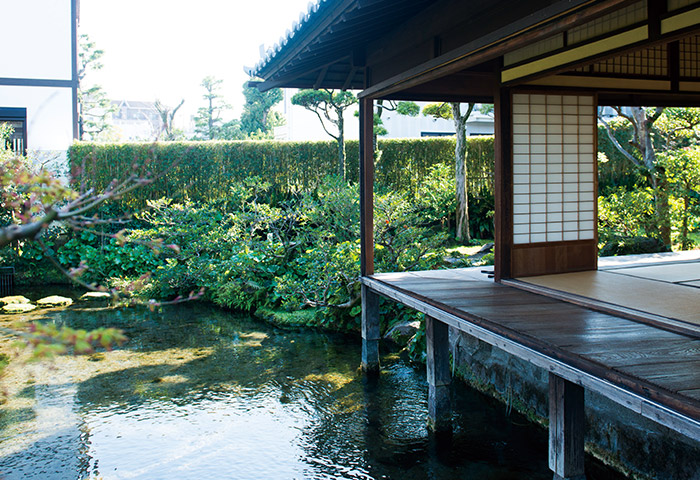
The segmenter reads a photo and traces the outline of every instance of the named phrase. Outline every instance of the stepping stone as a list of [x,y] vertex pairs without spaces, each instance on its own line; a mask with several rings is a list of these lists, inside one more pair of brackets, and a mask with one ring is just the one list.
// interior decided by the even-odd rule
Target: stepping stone
[[47,297],[41,299],[36,302],[38,306],[44,307],[63,306],[67,306],[73,304],[73,300],[69,298],[55,295]]
[[80,297],[80,300],[87,301],[111,300],[112,296],[109,292],[87,292]]
[[29,299],[23,296],[19,295],[15,296],[7,296],[0,298],[0,305],[19,304],[30,304],[31,302]]
[[13,314],[25,313],[33,310],[37,308],[36,306],[28,303],[12,303],[2,306],[2,310],[4,313]]

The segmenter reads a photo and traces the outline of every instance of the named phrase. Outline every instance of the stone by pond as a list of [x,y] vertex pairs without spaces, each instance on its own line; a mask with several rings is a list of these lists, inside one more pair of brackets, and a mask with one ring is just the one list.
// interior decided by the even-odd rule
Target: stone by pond
[[73,300],[70,298],[57,295],[52,295],[40,299],[36,302],[38,306],[42,307],[46,307],[67,306],[72,304]]
[[110,293],[106,292],[87,292],[79,297],[80,300],[85,301],[104,301],[109,300],[113,297]]
[[2,312],[9,314],[17,314],[26,313],[36,309],[36,305],[28,303],[10,303],[2,306]]
[[6,296],[0,298],[0,305],[21,304],[30,304],[31,300],[23,296],[19,295],[13,296]]
[[[356,338],[312,332],[290,332],[198,303],[175,305],[154,313],[144,309],[82,308],[80,302],[62,310],[38,310],[25,316],[80,328],[115,326],[124,329],[131,340],[124,348],[83,357],[60,357],[50,364],[10,364],[1,387],[10,395],[0,411],[0,477],[5,480],[120,479],[362,479],[551,479],[547,464],[547,432],[492,400],[459,383],[454,386],[454,433],[451,440],[434,437],[426,429],[427,389],[423,365],[413,365],[394,351],[383,352],[383,371],[378,381],[370,381],[358,373],[360,345]],[[617,478],[591,475],[588,480]]]

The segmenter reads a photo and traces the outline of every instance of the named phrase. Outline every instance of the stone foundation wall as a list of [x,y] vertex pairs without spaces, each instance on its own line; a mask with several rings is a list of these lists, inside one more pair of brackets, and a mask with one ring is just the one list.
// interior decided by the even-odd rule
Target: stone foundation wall
[[[586,391],[586,450],[634,479],[659,479],[700,480],[700,443],[649,420],[595,393]],[[514,408],[545,427],[547,423],[548,411],[548,372],[475,338],[451,329],[450,334],[450,343],[455,364],[455,374],[473,386],[488,393],[506,403],[507,408]]]

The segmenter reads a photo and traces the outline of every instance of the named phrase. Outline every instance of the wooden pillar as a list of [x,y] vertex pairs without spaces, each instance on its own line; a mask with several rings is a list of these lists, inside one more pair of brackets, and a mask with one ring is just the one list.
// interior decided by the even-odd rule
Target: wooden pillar
[[427,378],[429,389],[428,396],[428,427],[437,432],[451,431],[451,415],[450,386],[451,380],[449,350],[449,332],[446,324],[426,315],[425,319],[426,331],[427,357],[426,361],[427,369]]
[[554,480],[585,480],[584,465],[584,430],[585,426],[584,403],[584,388],[551,373],[549,379],[549,467],[554,473]]
[[360,127],[360,166],[359,170],[361,239],[361,276],[373,275],[374,271],[373,219],[373,196],[374,174],[374,147],[373,143],[374,101],[370,98],[361,98],[359,107]]
[[378,373],[379,369],[379,347],[380,333],[379,310],[379,296],[365,285],[362,285],[362,289],[361,293],[362,297],[362,370],[368,373]]
[[497,282],[511,277],[511,252],[513,245],[513,178],[512,155],[512,139],[511,126],[512,122],[511,93],[510,89],[504,88],[498,88],[494,96],[494,121],[495,187],[495,241],[494,278]]
[[[368,276],[374,274],[373,214],[374,155],[373,135],[374,101],[370,98],[361,98],[359,107],[360,127],[360,166],[359,170],[361,239],[361,276]],[[379,373],[379,345],[380,333],[379,310],[379,298],[377,294],[362,284],[362,369],[368,373]]]

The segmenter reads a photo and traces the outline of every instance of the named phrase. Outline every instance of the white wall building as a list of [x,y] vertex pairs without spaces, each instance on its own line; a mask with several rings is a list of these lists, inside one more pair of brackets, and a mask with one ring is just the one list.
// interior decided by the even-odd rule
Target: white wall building
[[3,57],[0,63],[0,122],[11,122],[16,131],[14,144],[42,162],[54,159],[64,159],[66,151],[78,133],[77,98],[78,77],[77,72],[77,38],[78,0],[32,0],[12,1],[2,0],[2,37],[8,41],[8,48],[3,48]]
[[158,111],[155,107],[155,102],[135,101],[125,100],[111,101],[116,110],[110,117],[109,122],[114,129],[116,134],[121,141],[154,141],[158,136],[162,129],[163,125],[162,119]]
[[[273,137],[277,140],[300,141],[317,140],[328,140],[332,138],[324,131],[318,118],[315,114],[299,106],[292,105],[291,98],[298,90],[292,89],[284,89],[284,99],[277,108],[284,117],[286,121],[285,125],[275,128]],[[436,136],[453,136],[455,132],[452,120],[436,119],[419,114],[416,118],[400,115],[392,111],[385,110],[382,115],[382,120],[388,134],[379,138],[414,138]],[[467,135],[492,135],[494,131],[492,116],[482,114],[475,108],[467,123]],[[359,133],[359,119],[355,116],[356,106],[347,111],[345,115],[345,139],[358,139]],[[429,102],[415,102],[422,108]],[[335,127],[330,125],[331,132],[336,133]]]

